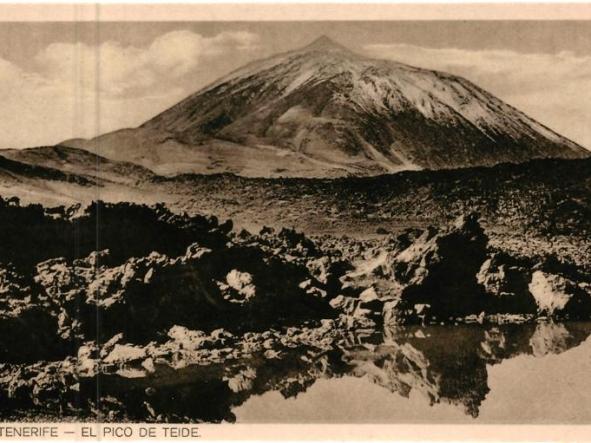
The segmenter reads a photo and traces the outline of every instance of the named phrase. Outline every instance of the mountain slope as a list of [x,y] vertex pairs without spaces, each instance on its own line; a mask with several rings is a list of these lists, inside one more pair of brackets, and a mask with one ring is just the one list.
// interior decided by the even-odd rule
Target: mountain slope
[[591,155],[588,151],[547,128],[463,78],[388,61],[370,59],[354,53],[324,37],[306,47],[249,64],[196,93],[137,128],[107,134],[91,141],[77,140],[65,143],[71,146],[96,149],[105,157],[135,162],[163,174],[186,172],[230,172],[247,176],[299,176],[322,177],[353,175],[372,175],[411,169],[440,169],[525,161],[535,158],[581,158]]
[[52,146],[29,148],[20,150],[14,149],[0,150],[0,155],[7,159],[30,165],[54,169],[67,174],[74,174],[85,177],[96,178],[105,181],[117,183],[130,184],[137,181],[149,179],[154,174],[145,168],[132,163],[113,161],[85,150],[64,146]]
[[108,201],[132,200],[141,201],[152,201],[164,198],[148,188],[155,176],[152,172],[135,164],[110,160],[84,150],[56,145],[18,150],[8,149],[0,151],[0,194],[6,196],[15,196],[26,202],[38,202],[48,205],[60,205],[102,199]]
[[45,204],[53,205],[66,203],[70,204],[78,201],[78,196],[83,195],[90,197],[97,194],[96,190],[100,183],[92,178],[72,173],[64,172],[54,168],[17,161],[3,156],[0,150],[0,195],[7,197],[16,197],[29,202],[41,202]]

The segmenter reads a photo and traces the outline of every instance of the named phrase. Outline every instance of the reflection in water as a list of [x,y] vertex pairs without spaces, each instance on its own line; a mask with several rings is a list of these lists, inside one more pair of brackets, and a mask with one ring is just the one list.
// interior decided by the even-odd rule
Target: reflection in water
[[[262,355],[246,360],[229,361],[223,364],[204,366],[191,366],[175,370],[162,366],[150,377],[134,379],[106,375],[101,381],[104,398],[113,397],[123,400],[132,416],[145,417],[146,407],[155,420],[161,420],[158,411],[167,411],[167,420],[236,421],[235,411],[248,409],[250,397],[254,402],[266,393],[279,392],[284,399],[294,398],[320,380],[348,379],[352,377],[370,381],[383,392],[392,392],[397,397],[423,398],[423,402],[430,405],[447,404],[463,411],[467,418],[478,416],[483,401],[489,392],[489,367],[523,354],[538,357],[561,353],[582,343],[591,333],[591,323],[537,323],[498,325],[422,326],[389,328],[382,333],[362,336],[353,335],[330,350],[320,352],[304,347],[297,347],[272,358]],[[264,415],[258,415],[258,421],[268,420]],[[330,403],[321,405],[330,409]],[[345,385],[334,385],[342,389]]]
[[350,365],[352,374],[359,376],[368,375],[373,382],[406,398],[413,391],[419,392],[432,404],[443,402],[462,407],[466,414],[477,417],[481,403],[489,392],[487,365],[492,365],[521,354],[530,354],[537,356],[560,353],[583,342],[591,332],[591,325],[576,323],[567,324],[539,323],[540,324],[504,325],[484,327],[478,325],[414,327],[385,332],[383,343],[371,351],[354,350],[346,353],[346,360]]

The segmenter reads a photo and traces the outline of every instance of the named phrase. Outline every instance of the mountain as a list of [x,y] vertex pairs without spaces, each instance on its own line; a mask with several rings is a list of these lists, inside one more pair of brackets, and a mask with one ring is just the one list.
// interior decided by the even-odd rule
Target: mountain
[[306,47],[249,64],[201,90],[136,128],[121,130],[89,140],[70,140],[64,145],[95,150],[108,158],[140,164],[160,174],[233,172],[239,175],[268,177],[281,176],[324,177],[356,175],[374,175],[412,169],[443,169],[525,161],[536,158],[581,158],[589,156],[590,152],[539,123],[465,79],[450,74],[413,67],[392,61],[376,60],[354,53],[324,36]]

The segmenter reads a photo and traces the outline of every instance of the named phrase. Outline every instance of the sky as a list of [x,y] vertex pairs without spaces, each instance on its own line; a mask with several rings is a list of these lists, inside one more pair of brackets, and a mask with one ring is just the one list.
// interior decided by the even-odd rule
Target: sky
[[591,149],[591,22],[527,21],[391,21],[387,22],[272,22],[50,23],[0,23],[0,148],[20,148],[55,144],[68,139],[80,137],[87,138],[122,128],[137,126],[227,73],[251,61],[306,45],[321,35],[325,35],[357,52],[376,58],[390,59],[420,67],[440,70],[463,76],[556,131]]

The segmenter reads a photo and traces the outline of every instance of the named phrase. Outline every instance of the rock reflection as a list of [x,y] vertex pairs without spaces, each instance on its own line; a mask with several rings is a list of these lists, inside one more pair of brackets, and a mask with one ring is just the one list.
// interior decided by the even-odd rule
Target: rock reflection
[[[235,422],[233,410],[252,396],[278,390],[284,398],[294,397],[305,391],[318,380],[348,376],[363,377],[395,394],[405,397],[420,394],[430,404],[445,403],[462,408],[470,416],[477,417],[481,403],[489,392],[487,366],[524,354],[539,357],[563,352],[582,343],[591,333],[591,323],[563,323],[542,322],[536,323],[497,325],[423,326],[390,328],[379,334],[349,334],[336,340],[331,349],[320,351],[303,346],[284,351],[272,358],[259,355],[215,365],[197,365],[175,370],[165,366],[159,367],[151,376],[131,379],[113,375],[101,378],[103,398],[115,399],[123,405],[121,409],[130,420]],[[102,405],[112,415],[117,409],[112,403]]]
[[383,344],[377,346],[372,350],[355,350],[346,353],[346,360],[352,368],[352,374],[359,376],[368,375],[373,382],[407,398],[412,390],[420,392],[430,404],[444,402],[462,407],[466,413],[474,417],[478,416],[480,406],[489,391],[487,365],[497,364],[504,360],[523,354],[539,357],[549,354],[558,354],[582,343],[591,334],[591,325],[587,323],[565,323],[542,322],[535,323],[486,326],[475,325],[414,327],[396,328],[385,331]]
[[118,420],[124,417],[133,420],[180,422],[203,421],[207,422],[236,421],[232,409],[246,401],[249,397],[271,391],[278,391],[286,398],[293,397],[304,391],[318,379],[336,377],[347,372],[347,368],[341,357],[340,352],[330,351],[310,359],[302,348],[289,353],[285,353],[279,358],[269,359],[259,356],[244,360],[232,361],[225,364],[203,366],[195,365],[175,370],[165,366],[158,367],[154,374],[143,378],[129,379],[114,375],[101,378],[101,392],[103,398],[119,399],[120,405],[104,404],[104,420]]
[[112,343],[103,345],[100,359],[96,358],[97,349],[90,343],[81,347],[77,357],[49,363],[43,362],[30,365],[0,365],[0,382],[4,388],[0,393],[0,416],[11,419],[21,417],[61,419],[72,417],[104,421],[191,422],[235,422],[235,410],[251,397],[277,391],[286,399],[302,394],[317,381],[349,377],[359,377],[402,397],[424,398],[429,405],[446,404],[462,409],[468,416],[477,417],[482,403],[490,390],[488,367],[523,354],[538,357],[561,353],[582,343],[591,333],[591,323],[574,322],[564,323],[544,322],[516,324],[467,324],[451,326],[401,326],[388,328],[379,333],[369,330],[345,331],[334,329],[334,322],[325,320],[322,325],[252,333],[236,336],[221,330],[205,336],[176,326],[169,332],[170,340],[159,344],[151,343],[144,347]]

